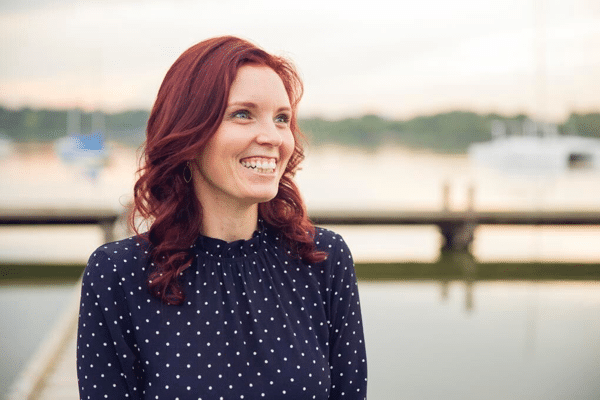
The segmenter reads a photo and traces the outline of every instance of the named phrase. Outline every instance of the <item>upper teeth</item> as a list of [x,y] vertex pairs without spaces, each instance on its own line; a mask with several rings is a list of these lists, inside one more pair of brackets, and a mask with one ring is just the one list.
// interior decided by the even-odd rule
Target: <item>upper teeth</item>
[[276,167],[276,163],[275,159],[257,158],[252,158],[250,159],[246,159],[241,161],[241,162],[244,167],[264,169],[275,169]]

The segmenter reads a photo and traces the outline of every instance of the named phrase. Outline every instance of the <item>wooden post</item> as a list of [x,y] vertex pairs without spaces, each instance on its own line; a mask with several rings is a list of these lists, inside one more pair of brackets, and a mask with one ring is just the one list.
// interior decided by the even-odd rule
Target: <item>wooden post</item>
[[475,189],[473,183],[471,182],[468,187],[467,196],[467,210],[469,213],[473,213],[475,209]]
[[444,181],[443,187],[442,190],[442,210],[445,211],[449,211],[450,209],[450,185],[448,181]]
[[[468,186],[467,193],[467,201],[465,213],[463,215],[462,220],[448,221],[438,224],[442,235],[446,239],[442,249],[449,250],[468,251],[470,245],[474,239],[474,231],[477,226],[477,218],[475,214],[475,191],[473,183]],[[443,211],[452,214],[449,206],[450,200],[449,192],[450,192],[449,186],[446,181],[443,188]]]
[[115,222],[111,220],[104,220],[99,223],[99,224],[104,233],[104,243],[107,243],[112,242],[115,240],[114,229]]

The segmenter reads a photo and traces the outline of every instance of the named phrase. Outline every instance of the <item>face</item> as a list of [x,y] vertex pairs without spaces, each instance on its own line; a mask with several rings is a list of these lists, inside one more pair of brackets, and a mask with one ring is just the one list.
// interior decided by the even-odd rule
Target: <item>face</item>
[[213,203],[237,207],[251,205],[271,200],[277,194],[279,181],[283,174],[294,148],[294,138],[290,128],[292,111],[287,93],[280,77],[271,69],[264,66],[247,65],[240,68],[231,87],[225,115],[217,131],[209,141],[195,164],[194,179],[195,190],[201,204],[206,207]]

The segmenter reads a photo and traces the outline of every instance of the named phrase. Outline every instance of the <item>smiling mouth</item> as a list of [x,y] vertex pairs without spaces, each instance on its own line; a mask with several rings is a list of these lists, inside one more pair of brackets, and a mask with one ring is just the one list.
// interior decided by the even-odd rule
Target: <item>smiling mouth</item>
[[276,168],[276,158],[254,157],[249,158],[241,159],[240,163],[246,168],[251,169],[259,173],[274,173]]

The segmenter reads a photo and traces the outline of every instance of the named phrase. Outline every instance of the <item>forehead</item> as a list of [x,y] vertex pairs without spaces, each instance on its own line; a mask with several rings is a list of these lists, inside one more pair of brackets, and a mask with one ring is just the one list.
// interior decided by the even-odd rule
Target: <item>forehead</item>
[[272,103],[278,106],[290,106],[289,98],[282,80],[274,70],[266,66],[254,65],[245,65],[240,67],[232,84],[229,95],[229,103],[241,101],[262,102],[267,102]]

